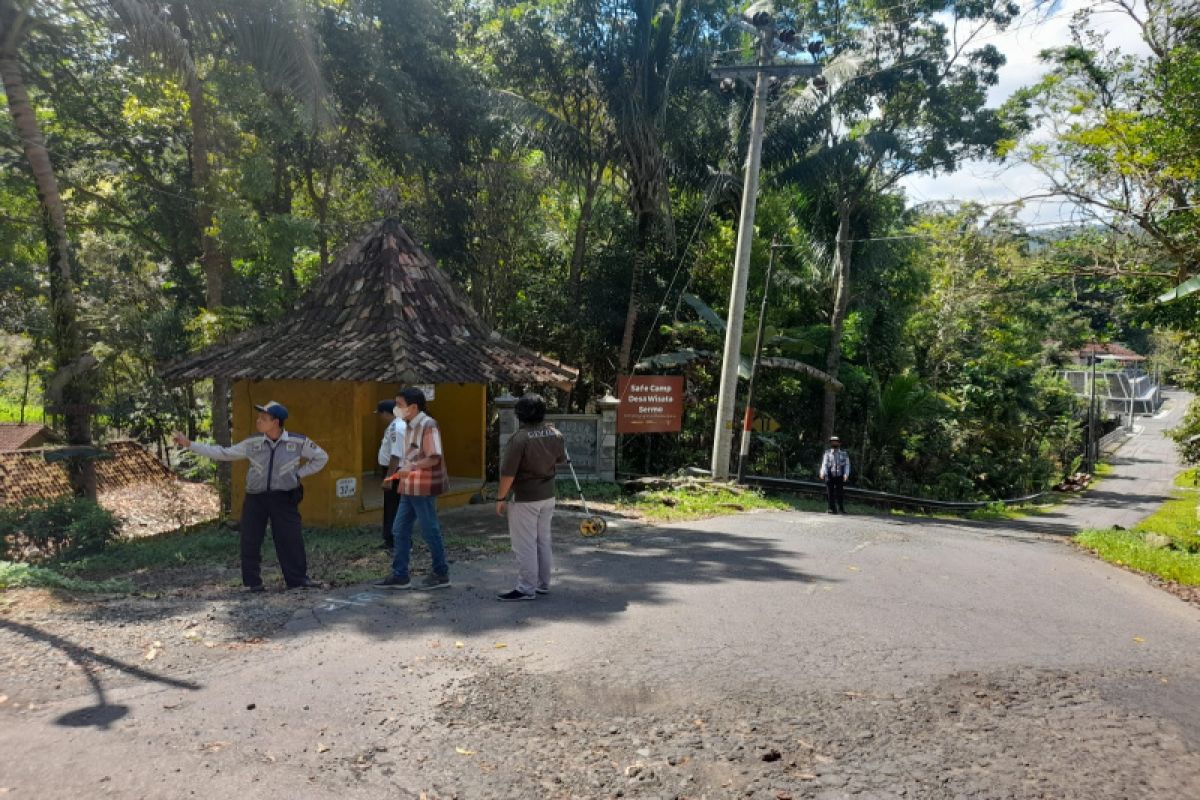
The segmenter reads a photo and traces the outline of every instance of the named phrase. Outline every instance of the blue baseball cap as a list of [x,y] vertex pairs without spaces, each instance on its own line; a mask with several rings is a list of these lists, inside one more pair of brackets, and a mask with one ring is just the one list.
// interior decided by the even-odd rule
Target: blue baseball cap
[[289,415],[288,409],[283,405],[275,401],[270,401],[263,405],[255,405],[254,407],[257,411],[266,413],[272,416],[281,422],[285,421]]

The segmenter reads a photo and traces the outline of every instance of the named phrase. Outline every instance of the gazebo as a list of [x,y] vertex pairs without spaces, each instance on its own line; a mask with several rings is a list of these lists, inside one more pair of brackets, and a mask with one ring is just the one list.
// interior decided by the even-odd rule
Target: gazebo
[[[233,440],[253,434],[254,405],[275,399],[289,407],[288,429],[310,436],[331,455],[324,471],[306,480],[302,511],[307,522],[336,526],[362,525],[375,519],[383,502],[375,462],[383,427],[376,416],[376,404],[406,386],[419,386],[432,396],[427,411],[439,421],[452,487],[439,501],[443,508],[464,504],[485,479],[488,383],[570,387],[578,371],[505,340],[480,319],[453,283],[396,219],[382,220],[342,252],[330,269],[318,278],[283,319],[205,349],[164,369],[168,380],[223,378],[232,381]],[[235,463],[233,503],[237,511],[243,499],[245,462]]]

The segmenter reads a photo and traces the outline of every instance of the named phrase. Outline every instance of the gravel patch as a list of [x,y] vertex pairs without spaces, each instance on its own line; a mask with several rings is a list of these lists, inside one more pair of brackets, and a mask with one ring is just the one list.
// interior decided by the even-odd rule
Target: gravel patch
[[[723,696],[699,686],[694,694],[638,685],[606,673],[537,675],[518,670],[490,668],[447,689],[438,714],[431,721],[397,726],[374,747],[323,773],[330,785],[379,782],[403,797],[474,798],[752,798],[756,800],[862,797],[951,798],[1107,798],[1200,796],[1200,752],[1187,744],[1187,731],[1116,701],[1114,687],[1167,679],[1152,673],[1091,674],[1030,669],[953,674],[896,695],[875,695],[865,692],[798,692],[760,686],[727,688]],[[401,763],[386,754],[403,752]]]

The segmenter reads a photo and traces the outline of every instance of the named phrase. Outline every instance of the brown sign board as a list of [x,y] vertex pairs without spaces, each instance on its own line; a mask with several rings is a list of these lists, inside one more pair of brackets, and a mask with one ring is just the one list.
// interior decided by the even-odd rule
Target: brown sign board
[[622,376],[618,378],[618,393],[619,401],[617,425],[617,432],[626,434],[672,432],[678,432],[682,429],[684,376],[639,376]]

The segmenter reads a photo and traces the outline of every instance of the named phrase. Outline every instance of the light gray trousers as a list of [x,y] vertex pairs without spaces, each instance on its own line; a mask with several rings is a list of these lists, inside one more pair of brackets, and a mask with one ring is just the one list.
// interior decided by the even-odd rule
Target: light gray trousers
[[555,507],[555,498],[526,502],[512,502],[507,505],[508,526],[518,572],[517,590],[525,594],[532,594],[537,589],[549,590],[552,565],[551,521]]

